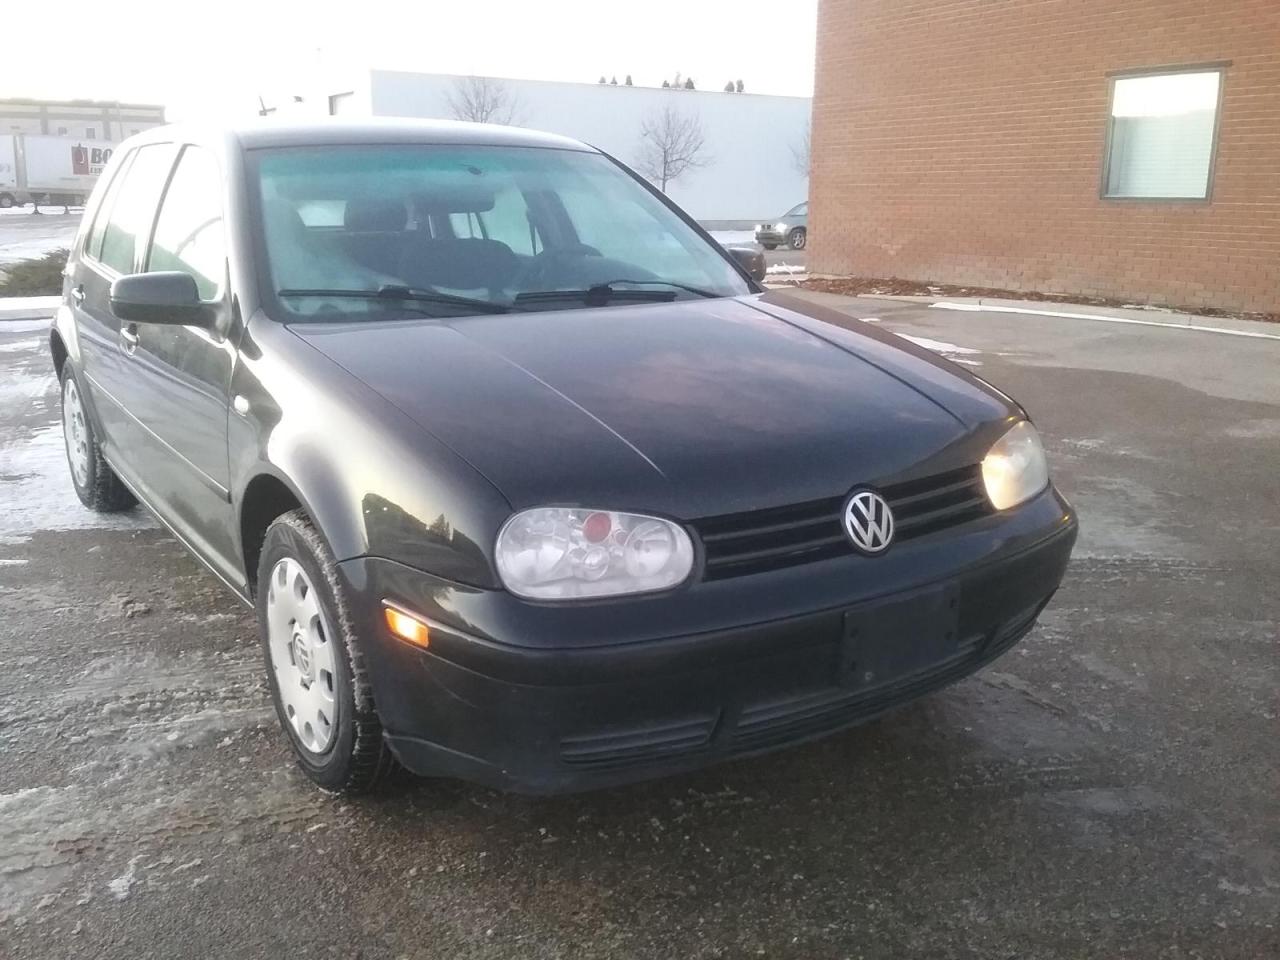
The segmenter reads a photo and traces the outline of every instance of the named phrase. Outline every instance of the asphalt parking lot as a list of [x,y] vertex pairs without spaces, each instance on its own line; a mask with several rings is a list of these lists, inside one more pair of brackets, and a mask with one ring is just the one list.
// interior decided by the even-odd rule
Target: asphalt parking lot
[[317,793],[296,771],[271,715],[252,616],[141,512],[104,520],[81,510],[65,473],[53,374],[36,324],[0,324],[0,899],[0,958],[342,957],[909,958],[1267,958],[1280,956],[1280,394],[1280,341],[1007,314],[945,312],[917,304],[862,299],[842,309],[948,354],[1025,403],[1045,436],[1057,482],[1081,513],[1082,534],[1064,586],[1030,638],[978,675],[871,724],[808,746],[650,784],[568,798],[526,799],[455,783],[405,780],[377,799],[340,800]]
[[21,260],[39,258],[52,249],[69,247],[73,241],[82,215],[82,208],[74,207],[65,215],[61,206],[43,207],[40,215],[33,214],[28,206],[0,211],[0,272],[8,264]]

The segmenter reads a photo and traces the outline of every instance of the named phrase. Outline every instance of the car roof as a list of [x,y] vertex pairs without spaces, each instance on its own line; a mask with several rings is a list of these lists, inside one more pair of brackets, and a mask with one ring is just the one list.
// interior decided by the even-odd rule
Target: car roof
[[535,147],[596,152],[595,148],[568,137],[515,127],[457,121],[390,118],[282,120],[261,118],[228,125],[192,124],[171,124],[149,129],[126,140],[121,147],[179,140],[204,143],[228,140],[243,149],[321,145],[421,143]]

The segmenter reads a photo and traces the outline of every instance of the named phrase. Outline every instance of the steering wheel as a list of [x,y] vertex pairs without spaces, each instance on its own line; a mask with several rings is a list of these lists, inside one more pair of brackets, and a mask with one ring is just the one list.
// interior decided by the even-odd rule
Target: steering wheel
[[582,243],[573,243],[545,249],[533,257],[518,282],[518,289],[527,291],[546,288],[548,278],[570,264],[587,257],[603,257],[601,251],[590,245]]

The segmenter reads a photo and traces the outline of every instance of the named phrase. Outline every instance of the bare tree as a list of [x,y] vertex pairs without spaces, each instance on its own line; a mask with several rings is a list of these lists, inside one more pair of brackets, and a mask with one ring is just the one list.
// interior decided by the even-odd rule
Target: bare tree
[[521,104],[518,97],[504,81],[487,77],[470,76],[457,79],[447,97],[447,101],[455,119],[483,123],[506,124],[519,124],[521,120]]
[[800,138],[791,145],[791,152],[794,169],[803,176],[809,176],[811,159],[811,127],[806,125]]
[[704,131],[696,115],[683,113],[669,104],[642,120],[639,153],[637,167],[642,174],[658,186],[665,193],[669,184],[691,170],[706,166],[712,159],[706,155]]

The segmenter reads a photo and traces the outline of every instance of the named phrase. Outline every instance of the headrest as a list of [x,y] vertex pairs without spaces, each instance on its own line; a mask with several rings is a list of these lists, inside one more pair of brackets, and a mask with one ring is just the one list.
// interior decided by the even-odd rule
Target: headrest
[[393,232],[405,230],[408,218],[406,206],[401,199],[369,198],[348,199],[344,213],[344,226],[349,231],[384,231]]

